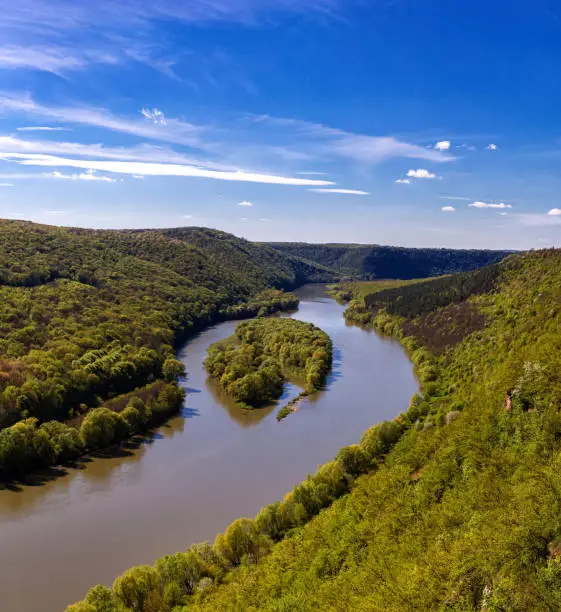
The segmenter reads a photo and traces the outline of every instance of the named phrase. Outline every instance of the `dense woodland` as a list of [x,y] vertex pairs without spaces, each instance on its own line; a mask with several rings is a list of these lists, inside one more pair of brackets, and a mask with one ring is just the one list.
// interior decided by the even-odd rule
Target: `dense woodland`
[[[277,504],[264,508],[255,519],[239,519],[211,544],[200,545],[158,561],[154,567],[135,567],[116,579],[112,588],[94,587],[83,602],[69,608],[73,612],[120,610],[313,610],[342,609],[363,610],[505,610],[557,610],[561,608],[561,278],[561,252],[552,250],[510,256],[493,271],[493,284],[482,289],[474,280],[472,296],[462,290],[462,303],[452,285],[442,285],[443,297],[436,300],[432,312],[424,306],[429,298],[418,297],[410,314],[399,315],[355,305],[355,313],[364,315],[364,322],[400,340],[410,353],[422,387],[407,410],[394,421],[372,428],[359,444],[342,450],[335,461],[326,465]],[[477,325],[458,325],[450,310],[465,306],[478,313]],[[440,333],[439,351],[431,350],[426,341]],[[432,284],[423,284],[427,296],[435,294]],[[467,287],[466,279],[459,279],[458,287]]]
[[350,244],[267,243],[272,247],[282,253],[324,266],[335,271],[340,275],[362,279],[413,279],[457,273],[471,270],[497,262],[510,253],[505,251],[440,249],[428,248],[415,249],[389,246]]
[[[199,329],[217,320],[262,315],[298,306],[296,298],[273,287],[292,288],[307,279],[318,280],[324,272],[318,268],[219,232],[196,231],[197,240],[188,233],[174,232],[169,237],[158,231],[125,232],[66,229],[21,222],[0,221],[0,472],[1,479],[22,475],[35,467],[55,463],[79,455],[80,449],[104,446],[79,438],[75,425],[84,428],[83,418],[93,409],[103,410],[112,399],[137,390],[141,401],[142,389],[158,381],[165,381],[167,391],[139,416],[128,411],[127,427],[106,412],[92,412],[118,433],[103,439],[116,441],[139,428],[156,422],[162,414],[179,409],[181,392],[174,382],[183,374],[183,366],[174,359],[175,345]],[[76,450],[60,452],[55,449],[66,444]],[[169,399],[167,409],[162,405],[167,392]]]
[[269,405],[281,397],[286,379],[294,376],[305,382],[306,392],[311,393],[319,389],[331,367],[332,359],[332,344],[329,336],[312,324],[292,319],[282,318],[270,318],[244,322],[238,325],[233,336],[227,340],[216,343],[209,348],[205,366],[211,377],[217,380],[223,389],[243,407],[256,408]]

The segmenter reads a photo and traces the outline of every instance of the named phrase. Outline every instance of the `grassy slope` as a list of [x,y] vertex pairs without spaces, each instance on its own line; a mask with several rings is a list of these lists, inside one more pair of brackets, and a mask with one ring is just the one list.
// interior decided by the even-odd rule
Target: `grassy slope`
[[509,253],[503,251],[436,249],[416,249],[376,245],[334,244],[276,243],[269,243],[268,245],[281,252],[329,267],[344,275],[367,279],[411,279],[455,273],[470,270],[496,262],[504,258]]
[[[352,492],[275,547],[272,553],[256,565],[237,570],[229,584],[210,592],[199,604],[197,609],[292,610],[555,610],[561,608],[561,516],[558,511],[561,500],[561,417],[559,413],[561,394],[561,254],[555,250],[513,257],[501,264],[494,291],[468,299],[485,318],[485,325],[455,344],[450,344],[437,359],[421,349],[414,353],[423,383],[424,397],[413,404],[418,421],[403,437],[379,469],[359,479]],[[394,334],[405,322],[421,324],[427,312],[410,320],[384,317],[376,321]],[[507,393],[511,398],[512,410],[504,409]]]

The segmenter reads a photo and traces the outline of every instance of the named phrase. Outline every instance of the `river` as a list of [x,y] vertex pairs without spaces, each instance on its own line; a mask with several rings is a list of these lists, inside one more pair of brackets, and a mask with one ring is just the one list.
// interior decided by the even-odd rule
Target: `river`
[[[119,458],[97,459],[46,484],[0,491],[0,607],[3,612],[62,612],[67,604],[82,598],[89,587],[99,583],[110,585],[114,578],[132,565],[151,564],[160,556],[185,549],[191,543],[210,540],[236,518],[256,515],[261,507],[282,497],[320,464],[333,458],[340,447],[357,442],[368,427],[403,412],[417,387],[410,362],[400,346],[369,331],[344,324],[343,309],[318,286],[307,286],[298,291],[301,303],[295,318],[316,324],[332,337],[334,345],[334,367],[325,391],[280,423],[276,421],[276,409],[245,412],[233,407],[207,378],[202,365],[208,345],[231,334],[237,323],[227,322],[214,326],[190,341],[179,353],[188,373],[186,405],[181,415],[157,430],[151,439]],[[285,400],[299,391],[289,384]]]

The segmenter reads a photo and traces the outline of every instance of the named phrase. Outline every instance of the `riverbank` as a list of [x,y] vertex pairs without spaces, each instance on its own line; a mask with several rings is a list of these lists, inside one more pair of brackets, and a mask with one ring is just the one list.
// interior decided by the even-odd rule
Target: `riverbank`
[[[280,498],[320,465],[330,461],[341,447],[356,443],[372,424],[393,418],[406,407],[417,386],[410,363],[400,346],[367,331],[344,324],[343,309],[319,287],[305,287],[297,291],[301,308],[291,316],[318,325],[334,340],[334,368],[327,380],[327,390],[305,400],[300,411],[278,425],[275,408],[244,412],[225,399],[201,366],[208,346],[232,334],[236,323],[225,322],[201,332],[178,352],[190,376],[184,384],[189,395],[181,415],[154,432],[153,437],[137,449],[127,450],[125,457],[97,459],[42,487],[25,487],[20,493],[0,492],[0,543],[3,553],[0,563],[0,583],[6,608],[18,612],[34,612],[36,602],[41,600],[43,612],[60,612],[69,602],[80,599],[94,583],[110,584],[125,568],[142,563],[152,564],[158,557],[184,549],[191,543],[212,539],[237,517],[255,515],[260,508]],[[289,384],[281,401],[287,403],[301,391]],[[37,545],[52,562],[46,567],[36,555]]]

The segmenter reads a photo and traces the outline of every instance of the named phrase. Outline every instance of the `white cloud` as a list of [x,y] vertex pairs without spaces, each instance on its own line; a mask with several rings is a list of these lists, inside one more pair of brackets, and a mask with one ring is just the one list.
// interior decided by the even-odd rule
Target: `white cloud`
[[484,147],[488,150],[492,151],[496,151],[498,148],[499,147],[495,144],[491,143],[486,147]]
[[467,206],[470,207],[480,209],[508,209],[512,208],[512,205],[504,203],[487,203],[479,201],[475,201]]
[[46,132],[53,131],[72,131],[71,128],[63,127],[38,126],[26,126],[24,127],[17,127],[17,131],[23,132],[46,131]]
[[367,192],[360,190],[343,189],[333,188],[326,189],[320,188],[316,188],[307,190],[317,193],[333,194],[356,195],[362,196],[371,195]]
[[145,177],[142,175],[133,175],[132,179],[133,178],[139,180],[143,180]]
[[394,183],[401,184],[411,184],[411,180],[409,179],[398,179],[394,181],[396,182]]
[[238,203],[238,206],[247,207],[252,207],[253,205],[253,203],[248,201],[243,201]]
[[183,215],[183,217],[181,218],[188,219],[192,219],[193,217],[193,215]]
[[167,126],[168,122],[163,112],[156,108],[150,109],[144,108],[139,112],[146,118],[152,121],[154,124],[159,125]]
[[48,155],[35,154],[3,153],[0,149],[0,158],[15,161],[24,166],[70,167],[88,170],[132,175],[189,177],[207,178],[228,181],[300,186],[321,186],[334,185],[332,181],[297,178],[276,175],[239,171],[222,171],[188,165],[102,160],[86,160],[72,159]]
[[37,103],[28,96],[16,96],[8,94],[0,95],[0,112],[24,114],[45,119],[51,119],[67,123],[85,125],[133,135],[138,137],[145,138],[183,145],[195,148],[203,148],[202,135],[209,129],[204,126],[199,126],[174,119],[166,119],[167,125],[151,123],[141,120],[118,117],[105,109],[86,107],[53,107]]
[[116,179],[109,177],[96,175],[93,170],[88,170],[87,172],[83,173],[67,175],[61,173],[57,171],[52,172],[51,174],[45,176],[51,176],[56,179],[61,179],[70,180],[77,181],[75,180],[98,181],[110,183],[117,183]]
[[0,136],[0,155],[8,155],[12,153],[34,153],[112,159],[124,161],[142,161],[168,163],[182,163],[220,170],[233,170],[238,169],[231,166],[208,162],[178,153],[165,146],[144,144],[132,147],[109,147],[99,144],[84,144],[72,142],[59,142],[51,140],[28,140],[20,139],[9,136]]
[[452,206],[445,206],[440,209],[444,212],[454,212],[457,210]]
[[472,202],[473,198],[457,196],[439,196],[441,200],[442,199],[450,200],[463,201],[467,201]]
[[444,141],[440,141],[435,144],[434,148],[440,151],[446,151],[450,150],[451,146],[451,142],[446,140]]
[[417,169],[415,170],[413,169],[408,171],[407,176],[412,178],[423,179],[432,179],[436,178],[436,174],[432,173],[425,169]]
[[557,208],[552,208],[554,209],[549,210],[548,215],[551,216],[557,216],[561,215],[561,209]]
[[30,69],[48,72],[62,76],[71,71],[82,70],[92,63],[114,64],[118,61],[116,57],[100,50],[87,49],[81,50],[76,47],[65,47],[57,44],[37,46],[31,45],[17,45],[0,46],[0,69]]
[[264,129],[281,130],[285,136],[287,132],[292,135],[294,142],[301,143],[306,147],[306,152],[319,156],[340,157],[363,163],[374,164],[390,158],[403,158],[422,159],[437,162],[449,162],[454,161],[455,157],[444,152],[399,140],[391,136],[374,136],[351,133],[340,129],[291,118],[277,118],[266,115],[250,116],[252,123]]
[[14,184],[10,183],[6,183],[2,182],[1,184],[0,182],[0,187],[14,187]]

